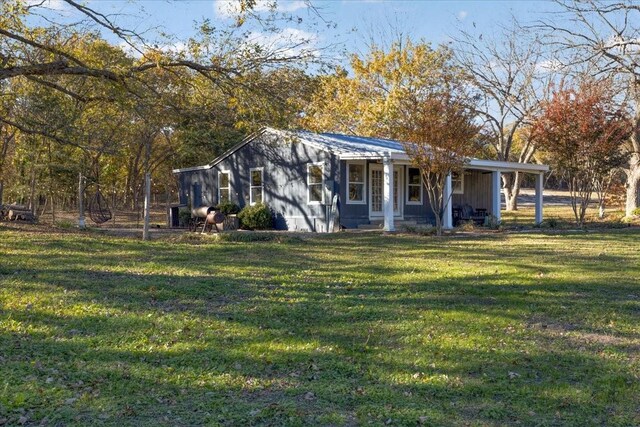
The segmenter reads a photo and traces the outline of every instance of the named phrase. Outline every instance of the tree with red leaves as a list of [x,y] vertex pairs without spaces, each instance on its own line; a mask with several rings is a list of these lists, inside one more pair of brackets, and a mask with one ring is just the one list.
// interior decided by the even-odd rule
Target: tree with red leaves
[[615,104],[609,85],[603,82],[583,81],[575,89],[562,87],[553,93],[552,99],[545,104],[541,114],[535,121],[532,128],[532,134],[541,150],[546,151],[554,169],[566,178],[571,196],[571,202],[577,225],[582,226],[595,183],[602,179],[614,169],[623,165],[627,158],[621,146],[628,140],[632,130],[631,122],[624,110]]

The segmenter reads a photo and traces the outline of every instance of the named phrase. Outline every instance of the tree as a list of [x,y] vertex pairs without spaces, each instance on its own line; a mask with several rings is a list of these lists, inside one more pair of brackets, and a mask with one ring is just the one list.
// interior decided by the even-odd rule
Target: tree
[[305,109],[301,125],[315,131],[328,131],[376,137],[398,138],[398,124],[401,102],[407,95],[439,87],[445,74],[450,73],[453,68],[451,62],[452,54],[450,50],[442,45],[435,50],[426,42],[415,43],[408,39],[395,41],[387,50],[373,44],[366,56],[352,55],[350,64],[354,74],[351,78],[343,68],[338,68],[333,75],[322,77],[309,105]]
[[[471,84],[477,89],[481,97],[480,107],[477,112],[485,121],[489,145],[492,149],[492,154],[497,160],[527,163],[532,160],[536,147],[529,138],[521,138],[521,144],[516,143],[516,135],[524,135],[520,131],[528,126],[538,108],[546,87],[544,81],[549,79],[552,74],[552,62],[543,58],[544,50],[540,38],[524,30],[514,20],[509,28],[505,28],[496,36],[484,34],[477,35],[462,29],[455,38],[454,54],[456,62],[464,71]],[[516,210],[522,177],[519,172],[501,174],[506,205],[506,210]]]
[[350,63],[355,76],[349,77],[345,71],[340,69],[332,76],[321,78],[318,89],[305,113],[303,121],[307,127],[317,131],[332,131],[407,141],[405,148],[412,161],[421,171],[435,217],[438,233],[442,232],[442,219],[447,201],[443,191],[446,178],[451,172],[461,172],[465,161],[476,152],[476,140],[480,127],[474,120],[477,116],[476,98],[467,93],[467,83],[463,77],[462,70],[453,63],[451,50],[443,46],[434,49],[426,42],[414,43],[409,40],[398,40],[386,50],[374,45],[365,57],[352,56]]
[[465,162],[477,151],[474,143],[481,128],[474,122],[477,117],[474,106],[462,89],[461,82],[447,82],[440,88],[423,97],[419,92],[403,102],[403,119],[399,124],[397,132],[406,142],[404,145],[413,165],[419,168],[426,188],[431,208],[435,216],[437,234],[441,236],[446,206],[450,203],[451,193],[445,194],[445,183],[448,176],[454,173],[462,174]]
[[559,14],[560,21],[546,20],[538,23],[535,27],[548,31],[552,39],[552,44],[558,51],[568,53],[563,60],[565,65],[570,66],[587,63],[597,65],[598,75],[622,79],[627,88],[628,97],[633,101],[634,112],[633,119],[633,130],[624,148],[627,154],[627,164],[624,170],[626,174],[626,215],[631,216],[634,209],[638,207],[640,196],[640,24],[640,5],[630,0],[623,0],[614,2],[595,0],[556,0],[556,5],[565,13]]
[[[28,180],[32,202],[41,189],[37,183],[48,179],[50,200],[55,192],[54,180],[60,178],[58,170],[82,172],[95,180],[106,175],[112,185],[124,187],[122,194],[130,194],[136,206],[142,192],[142,176],[153,173],[169,175],[160,181],[174,182],[166,163],[195,157],[189,143],[204,136],[223,145],[260,125],[277,124],[297,113],[305,77],[303,70],[310,62],[319,62],[318,49],[310,40],[287,38],[276,22],[282,18],[290,25],[302,26],[304,20],[279,12],[275,1],[270,3],[267,13],[252,0],[237,0],[237,21],[215,28],[206,19],[199,24],[197,35],[181,43],[185,49],[168,48],[177,40],[159,35],[152,40],[117,24],[118,16],[105,14],[99,10],[101,6],[69,0],[60,0],[66,9],[62,15],[47,9],[45,0],[7,0],[0,3],[0,81],[4,99],[18,102],[20,113],[0,114],[0,134],[3,138],[0,147],[0,172],[5,170],[13,140],[22,141],[22,147],[33,149],[21,151],[22,171],[31,171],[19,177],[23,184]],[[120,39],[122,45],[113,45],[101,37],[107,33]],[[63,165],[57,165],[56,152],[68,153]],[[255,37],[257,33],[273,35],[276,42],[269,42],[270,37]],[[224,149],[210,144],[211,155]],[[214,102],[209,102],[207,95],[214,93]],[[11,187],[18,188],[22,183],[16,182]],[[223,111],[223,121],[217,115]]]
[[577,225],[582,226],[594,186],[597,182],[602,182],[611,171],[621,165],[625,158],[622,146],[628,139],[631,132],[630,123],[625,113],[613,105],[611,95],[603,82],[582,81],[576,89],[562,87],[553,93],[552,99],[544,105],[544,110],[533,124],[532,135],[541,149],[547,152],[554,168],[566,177],[569,187],[572,207]]

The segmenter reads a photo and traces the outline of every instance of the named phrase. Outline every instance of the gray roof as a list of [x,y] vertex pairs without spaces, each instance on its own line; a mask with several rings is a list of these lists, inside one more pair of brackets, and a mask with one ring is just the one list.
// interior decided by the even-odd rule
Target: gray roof
[[298,138],[303,142],[334,153],[340,155],[340,157],[353,156],[375,157],[399,155],[406,155],[402,142],[385,139],[364,137],[330,133],[314,133],[307,131],[287,131],[287,133]]
[[[265,134],[287,138],[326,151],[333,153],[343,160],[372,159],[380,159],[386,157],[396,161],[407,162],[411,160],[406,153],[402,142],[391,140],[330,133],[315,133],[307,131],[289,131],[270,128],[263,128],[262,130],[246,138],[240,143],[206,165],[172,170],[176,173],[207,169],[212,168],[218,163],[258,137]],[[548,166],[529,163],[508,162],[491,160],[471,159],[466,163],[468,168],[491,170],[498,170],[506,172],[518,171],[535,173],[549,171]]]

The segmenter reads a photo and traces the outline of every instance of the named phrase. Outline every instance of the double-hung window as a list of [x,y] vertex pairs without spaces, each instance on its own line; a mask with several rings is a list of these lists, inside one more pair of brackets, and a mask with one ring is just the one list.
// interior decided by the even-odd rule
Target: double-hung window
[[322,164],[309,164],[307,171],[308,199],[308,204],[320,204],[324,203],[324,193],[323,189],[324,185],[324,168]]
[[453,194],[463,194],[464,192],[464,173],[462,173],[452,172],[452,190]]
[[418,168],[409,167],[407,170],[407,204],[422,204],[423,190],[422,179],[420,171]]
[[263,202],[263,168],[254,168],[250,170],[250,205]]
[[365,198],[365,163],[348,163],[347,166],[348,169],[347,174],[347,203],[352,204],[362,204],[366,203]]
[[227,171],[219,171],[218,174],[218,202],[221,203],[230,202],[230,173]]

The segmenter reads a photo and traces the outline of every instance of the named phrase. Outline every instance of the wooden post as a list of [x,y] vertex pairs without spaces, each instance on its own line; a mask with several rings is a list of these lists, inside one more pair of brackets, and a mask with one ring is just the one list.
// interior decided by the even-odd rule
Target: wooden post
[[143,236],[143,240],[149,240],[150,236],[149,234],[150,222],[151,183],[151,177],[149,171],[145,175],[145,183],[144,206],[144,215]]
[[446,230],[450,230],[453,228],[452,205],[452,176],[450,172],[445,179],[445,184],[443,190],[443,196],[444,212],[442,220],[442,228]]
[[78,227],[83,230],[86,226],[85,221],[84,210],[84,187],[83,183],[84,179],[81,172],[79,175],[78,194],[78,208],[79,212],[78,223]]
[[492,214],[496,219],[499,224],[501,220],[501,171],[492,171]]
[[393,164],[391,160],[387,155],[383,159],[383,201],[384,223],[384,231],[395,231],[394,218],[394,206],[393,201],[394,199]]
[[540,225],[543,220],[543,201],[544,179],[544,173],[542,172],[536,175],[535,188],[535,225]]

